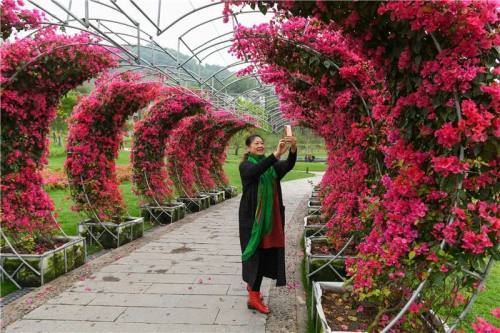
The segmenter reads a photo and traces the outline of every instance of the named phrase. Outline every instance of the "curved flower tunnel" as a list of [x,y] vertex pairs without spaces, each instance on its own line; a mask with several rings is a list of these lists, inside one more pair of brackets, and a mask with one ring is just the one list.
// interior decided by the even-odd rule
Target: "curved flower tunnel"
[[[464,275],[464,269],[482,273],[491,258],[499,258],[498,243],[500,228],[498,216],[498,139],[500,135],[498,115],[498,67],[496,50],[498,21],[493,2],[353,2],[327,2],[312,6],[305,2],[278,2],[277,19],[272,23],[251,28],[239,27],[232,52],[241,58],[248,57],[258,66],[258,72],[265,82],[276,85],[285,115],[306,123],[325,139],[328,155],[328,169],[322,181],[322,211],[328,221],[328,236],[334,244],[342,244],[347,236],[355,236],[358,254],[346,262],[355,294],[359,300],[370,300],[378,304],[378,312],[368,329],[374,331],[388,327],[418,331],[422,328],[421,314],[439,308],[444,319],[452,315],[457,305],[465,305],[477,286],[478,280]],[[247,1],[265,11],[274,6],[274,2]],[[410,310],[403,318],[396,316],[406,303]],[[457,300],[452,306],[449,299]]]
[[215,188],[217,184],[224,184],[227,178],[224,174],[221,163],[225,161],[225,148],[228,141],[235,132],[248,126],[245,122],[225,112],[212,112],[205,114],[185,118],[171,134],[167,144],[168,171],[177,189],[178,193],[184,196],[192,196],[197,192]]
[[167,142],[172,132],[183,118],[208,111],[209,107],[207,102],[178,88],[163,88],[154,104],[148,110],[144,118],[136,123],[134,131],[134,141],[131,153],[131,160],[133,171],[133,179],[138,193],[151,203],[155,202],[164,203],[172,199],[173,192],[172,183],[168,175],[165,160]]
[[67,148],[68,156],[65,164],[76,209],[87,214],[89,218],[108,221],[122,218],[125,212],[124,203],[118,187],[115,165],[123,135],[123,128],[127,119],[133,114],[146,106],[158,95],[160,88],[159,83],[145,82],[138,82],[139,76],[130,72],[116,75],[101,77],[92,93],[82,98],[75,108],[70,120]]
[[[320,186],[323,216],[327,221],[327,235],[337,250],[354,238],[356,255],[345,262],[356,301],[375,304],[376,312],[367,330],[423,331],[423,314],[439,309],[441,317],[451,316],[455,308],[471,299],[479,282],[463,272],[482,272],[491,258],[500,258],[498,243],[500,233],[498,176],[498,151],[500,95],[498,57],[499,18],[495,3],[462,1],[388,2],[225,1],[225,14],[230,15],[231,6],[258,5],[260,10],[277,9],[273,22],[249,28],[237,26],[232,53],[242,60],[250,59],[252,66],[240,73],[249,73],[255,68],[263,82],[275,85],[283,114],[320,135],[325,140],[328,166]],[[226,111],[215,111],[210,103],[181,88],[164,88],[160,83],[141,81],[140,76],[128,72],[102,75],[91,94],[79,100],[71,118],[65,167],[76,209],[93,219],[119,222],[126,210],[118,187],[115,165],[126,119],[152,102],[143,119],[136,123],[131,157],[136,191],[148,201],[169,202],[176,188],[179,195],[193,196],[198,192],[228,185],[223,169],[227,143],[237,131],[252,126],[252,119],[238,118]],[[84,33],[72,36],[62,35],[55,29],[46,27],[22,39],[6,40],[13,32],[40,27],[41,17],[36,11],[20,11],[12,0],[2,1],[1,90],[2,153],[1,160],[2,231],[22,252],[45,252],[44,242],[59,228],[52,216],[54,205],[42,187],[41,169],[47,162],[48,131],[60,98],[72,89],[118,63],[97,40]]]
[[[55,234],[59,226],[51,215],[54,210],[53,202],[43,188],[41,172],[47,162],[49,126],[56,116],[56,108],[60,98],[69,91],[108,68],[116,66],[116,61],[105,48],[96,45],[98,41],[84,33],[73,36],[62,35],[55,29],[43,29],[29,37],[10,41],[4,41],[1,48],[2,65],[1,70],[1,121],[2,125],[1,156],[1,193],[2,207],[1,212],[2,230],[19,251],[30,253],[35,252],[40,253],[52,247],[49,235]],[[14,28],[21,29],[27,26],[19,22],[2,17],[2,34],[4,38],[8,37]],[[37,27],[41,18],[36,12],[29,15],[24,11],[23,17],[28,17],[30,28]],[[9,10],[2,10],[2,15],[7,15]],[[8,17],[18,17],[13,14]]]

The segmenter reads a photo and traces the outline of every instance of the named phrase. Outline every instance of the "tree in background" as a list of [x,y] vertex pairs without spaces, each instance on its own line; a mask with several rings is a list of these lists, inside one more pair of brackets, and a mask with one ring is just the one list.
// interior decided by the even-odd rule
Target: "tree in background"
[[52,137],[53,142],[57,144],[58,146],[62,146],[62,138],[67,131],[67,120],[71,114],[73,108],[76,104],[79,96],[75,90],[72,90],[61,99],[56,111],[56,117],[51,125]]

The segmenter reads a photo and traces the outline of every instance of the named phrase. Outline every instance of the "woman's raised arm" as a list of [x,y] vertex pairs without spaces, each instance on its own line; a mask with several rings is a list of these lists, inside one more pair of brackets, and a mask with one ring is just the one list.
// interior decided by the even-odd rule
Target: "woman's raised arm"
[[256,164],[252,163],[248,161],[243,161],[240,165],[239,169],[240,173],[242,179],[249,178],[259,177],[263,173],[276,162],[279,161],[273,153],[263,160]]
[[247,161],[241,162],[239,169],[242,180],[250,178],[259,177],[263,173],[276,162],[277,162],[279,158],[286,150],[286,144],[284,140],[280,140],[276,149],[274,153],[270,154],[268,157],[256,164]]

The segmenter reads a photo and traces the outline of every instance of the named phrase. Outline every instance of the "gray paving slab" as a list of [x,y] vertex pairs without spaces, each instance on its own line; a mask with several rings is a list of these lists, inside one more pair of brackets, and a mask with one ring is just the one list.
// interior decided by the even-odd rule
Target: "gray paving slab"
[[98,321],[114,321],[127,309],[124,307],[94,306],[72,305],[44,305],[27,314],[24,318],[29,319],[38,319],[61,320],[75,320]]
[[188,284],[196,282],[199,275],[195,274],[175,274],[145,273],[135,273],[115,272],[111,273],[105,272],[100,272],[92,275],[91,278],[94,281],[108,281],[112,280],[117,281],[124,281],[146,283],[184,283]]
[[143,283],[128,281],[99,281],[87,280],[85,281],[79,282],[72,287],[69,291],[78,292],[96,292],[119,293],[132,293],[139,294],[144,292],[153,285],[150,283]]
[[91,306],[114,306],[137,307],[166,307],[168,308],[175,307],[179,301],[180,295],[164,294],[128,294],[106,293],[98,293],[94,299],[88,304]]
[[[64,291],[33,310],[19,320],[7,327],[7,332],[158,332],[246,332],[259,333],[265,331],[266,316],[246,308],[246,286],[242,281],[237,217],[239,197],[219,204],[193,216],[192,221],[162,234],[150,242],[134,247],[128,254],[116,256],[116,260],[97,269],[80,281],[74,283]],[[287,221],[300,201],[311,187],[307,179],[282,183]],[[262,292],[267,302],[272,280],[264,279]]]
[[180,295],[185,294],[210,295],[226,295],[230,285],[225,285],[193,284],[154,284],[148,289],[145,293],[158,294]]
[[213,324],[220,309],[216,308],[205,309],[201,308],[151,308],[153,307],[146,308],[128,307],[122,315],[117,320],[117,322],[163,323],[180,324]]
[[[216,325],[212,324],[206,325],[184,324],[162,324],[140,323],[104,322],[76,321],[42,320],[23,320],[15,323],[8,328],[6,332],[11,333],[38,333],[42,332],[61,333],[156,333],[163,333],[167,332],[184,333],[250,333],[259,332],[259,328],[254,325]],[[70,325],[71,329],[67,330]]]
[[77,305],[86,305],[93,301],[97,294],[95,293],[68,292],[64,292],[59,295],[49,300],[48,300],[47,304],[57,304],[64,305],[62,304]]

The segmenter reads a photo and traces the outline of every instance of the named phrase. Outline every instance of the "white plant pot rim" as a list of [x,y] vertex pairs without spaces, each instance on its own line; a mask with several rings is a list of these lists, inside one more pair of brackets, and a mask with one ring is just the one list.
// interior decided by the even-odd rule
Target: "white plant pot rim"
[[307,229],[321,229],[327,223],[322,224],[310,225],[308,223],[308,218],[313,217],[319,216],[317,215],[308,215],[304,217],[304,228]]

